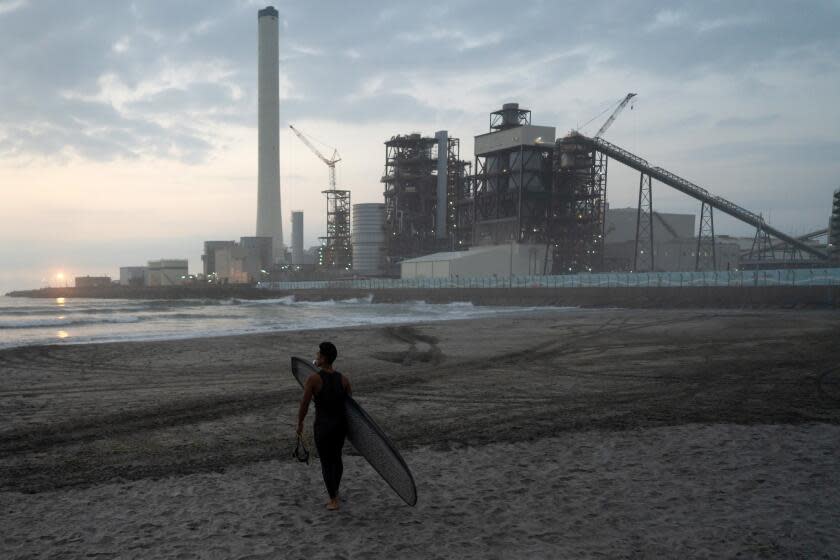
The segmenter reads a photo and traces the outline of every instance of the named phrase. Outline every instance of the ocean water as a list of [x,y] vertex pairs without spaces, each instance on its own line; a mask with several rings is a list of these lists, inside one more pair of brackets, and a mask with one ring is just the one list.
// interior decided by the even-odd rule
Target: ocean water
[[316,302],[295,301],[293,297],[263,300],[122,300],[57,298],[53,299],[15,298],[3,296],[0,300],[0,349],[30,345],[95,343],[136,340],[163,340],[264,332],[315,329],[333,327],[424,322],[486,317],[525,312],[536,313],[544,312],[551,308],[500,307],[480,307],[467,303],[433,304],[418,301],[393,304],[373,304],[370,298]]

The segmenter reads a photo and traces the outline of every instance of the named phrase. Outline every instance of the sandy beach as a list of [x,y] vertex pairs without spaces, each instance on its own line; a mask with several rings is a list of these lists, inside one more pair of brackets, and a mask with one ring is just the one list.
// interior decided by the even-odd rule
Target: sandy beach
[[[835,310],[624,310],[590,309],[405,326],[378,326],[172,341],[15,348],[0,352],[0,554],[3,558],[152,557],[191,558],[660,558],[664,557],[837,558],[840,552],[840,317]],[[351,448],[347,446],[342,511],[329,514],[318,464],[302,465],[291,457],[299,390],[287,367],[290,355],[309,357],[320,340],[333,339],[339,349],[338,369],[352,377],[355,396],[402,450],[418,486],[418,506],[408,508]]]

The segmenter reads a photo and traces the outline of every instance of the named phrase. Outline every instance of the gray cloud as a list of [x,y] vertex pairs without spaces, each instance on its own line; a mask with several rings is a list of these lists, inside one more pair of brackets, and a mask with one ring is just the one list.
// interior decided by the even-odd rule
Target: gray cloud
[[[811,64],[825,73],[837,68],[824,54],[840,52],[840,41],[833,26],[839,11],[833,3],[813,3],[806,9],[786,2],[696,3],[595,3],[581,0],[566,3],[536,2],[512,14],[507,3],[460,1],[398,5],[336,2],[319,3],[317,15],[308,4],[281,3],[281,71],[292,88],[281,109],[284,121],[324,118],[352,122],[463,117],[463,110],[430,106],[404,86],[416,78],[433,82],[461,76],[479,92],[496,93],[501,101],[528,98],[530,92],[559,87],[589,72],[614,71],[657,77],[674,83],[711,74],[743,81],[743,89],[759,93],[764,84],[744,78],[746,70],[757,67]],[[200,162],[215,148],[200,127],[172,126],[185,116],[211,124],[255,124],[256,4],[248,2],[147,2],[130,4],[102,1],[86,3],[31,2],[0,15],[0,73],[4,78],[0,87],[0,127],[5,138],[0,147],[5,154],[60,154],[67,149],[93,160],[150,155]],[[755,127],[774,122],[774,112],[763,116],[718,118],[720,128]],[[558,107],[533,107],[540,120],[571,118],[558,102]],[[355,95],[373,76],[382,76],[382,88],[367,95]],[[126,98],[118,102],[102,77],[111,77]],[[616,83],[616,90],[602,95],[611,99],[624,88]],[[673,119],[690,119],[695,110]],[[454,90],[450,96],[468,95]]]
[[735,117],[719,120],[715,125],[719,127],[740,128],[757,127],[777,122],[780,118],[780,114],[770,114],[753,117]]

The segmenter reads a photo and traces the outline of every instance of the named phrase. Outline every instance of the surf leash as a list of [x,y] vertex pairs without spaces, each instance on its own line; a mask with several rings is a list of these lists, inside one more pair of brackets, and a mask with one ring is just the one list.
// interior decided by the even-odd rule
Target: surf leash
[[300,434],[298,434],[297,438],[297,442],[295,448],[293,452],[293,457],[297,459],[300,462],[304,462],[309,464],[310,453],[305,444]]

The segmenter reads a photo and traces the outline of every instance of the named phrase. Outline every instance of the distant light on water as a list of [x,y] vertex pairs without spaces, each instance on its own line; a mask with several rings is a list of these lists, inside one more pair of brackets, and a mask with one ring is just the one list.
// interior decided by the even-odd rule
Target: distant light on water
[[61,330],[59,330],[56,335],[58,339],[65,339],[69,337],[70,335],[67,331]]
[[63,307],[65,306],[65,298],[63,297],[57,297],[55,300],[55,302],[58,306]]

